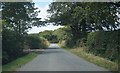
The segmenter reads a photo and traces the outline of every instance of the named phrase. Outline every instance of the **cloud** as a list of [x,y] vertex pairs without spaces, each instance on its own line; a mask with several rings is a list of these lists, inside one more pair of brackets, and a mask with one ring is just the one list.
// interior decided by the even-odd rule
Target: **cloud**
[[47,30],[53,30],[64,27],[62,26],[58,25],[60,26],[55,26],[51,24],[50,25],[39,27],[32,27],[32,29],[29,29],[29,33],[28,31],[29,35],[31,33],[37,33]]
[[[40,20],[45,21],[43,20],[47,19],[47,14],[48,16],[47,10],[49,7],[50,2],[35,2],[35,7],[39,8],[36,10],[40,10],[40,12],[37,17],[39,18],[43,18]],[[63,27],[63,26],[58,25],[60,26],[55,26],[51,24],[50,25],[39,27],[31,27],[33,28],[28,30],[28,34],[33,33],[38,33],[42,31],[49,30],[53,30]]]
[[[48,4],[45,6],[40,6],[37,4],[35,4],[35,7],[39,8],[36,10],[40,10],[40,14],[39,12],[37,17],[39,18],[43,18],[40,20],[45,21],[43,20],[47,19],[47,15],[48,15],[47,11],[49,8],[49,4]],[[41,3],[42,3],[42,2],[41,1]]]

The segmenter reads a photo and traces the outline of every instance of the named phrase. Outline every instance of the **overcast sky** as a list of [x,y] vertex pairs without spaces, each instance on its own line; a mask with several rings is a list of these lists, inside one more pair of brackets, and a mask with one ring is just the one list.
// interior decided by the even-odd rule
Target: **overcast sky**
[[[37,9],[41,11],[40,12],[38,15],[39,18],[43,18],[40,20],[44,21],[43,20],[47,19],[47,14],[48,16],[47,10],[49,7],[50,2],[51,4],[51,0],[46,0],[48,1],[44,0],[45,1],[47,2],[39,2],[36,0],[35,1],[35,7],[39,8]],[[63,26],[55,26],[51,24],[51,25],[39,27],[31,27],[33,28],[28,30],[30,31],[27,33],[38,33],[45,30],[54,30],[59,28]]]

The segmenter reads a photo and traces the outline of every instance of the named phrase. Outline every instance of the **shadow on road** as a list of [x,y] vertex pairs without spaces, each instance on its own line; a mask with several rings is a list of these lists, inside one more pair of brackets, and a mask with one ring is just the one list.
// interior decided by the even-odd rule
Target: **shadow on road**
[[49,47],[46,49],[59,49],[59,47]]
[[61,53],[65,53],[62,51],[46,51],[41,54],[51,54],[58,53],[56,54]]

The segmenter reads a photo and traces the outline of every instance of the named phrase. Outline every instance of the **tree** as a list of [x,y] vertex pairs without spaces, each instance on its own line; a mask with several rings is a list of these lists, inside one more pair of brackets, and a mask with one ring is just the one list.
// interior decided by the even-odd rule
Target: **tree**
[[[59,42],[63,40],[69,39],[69,38],[71,35],[69,31],[70,31],[70,28],[68,27],[65,27],[61,28],[54,30],[53,35],[56,35],[58,40],[59,40]],[[58,35],[58,33],[59,33],[59,34]],[[68,36],[69,36],[69,37],[68,38]]]
[[15,2],[13,3],[2,3],[2,19],[6,21],[8,24],[9,25],[6,25],[2,28],[8,28],[9,26],[9,29],[15,31],[20,34],[22,34],[26,33],[26,31],[29,27],[30,29],[32,25],[38,25],[36,24],[39,20],[40,22],[40,18],[36,18],[37,15],[39,11],[34,11],[37,9],[35,8],[34,7],[34,3],[26,2]]
[[[82,3],[78,2],[58,2],[60,3],[53,2],[52,4],[51,2],[50,9],[47,11],[51,14],[49,22],[51,22],[56,25],[63,25],[70,26],[71,28],[72,33],[74,37],[78,38],[86,36],[87,32],[99,30],[109,30],[111,31],[116,30],[119,25],[118,18],[118,16],[116,15],[118,12],[118,7],[115,6],[110,4],[111,3],[103,2],[99,3],[95,2],[91,3],[93,2],[85,2],[87,3],[81,2]],[[82,36],[83,35],[85,36]]]
[[58,40],[57,35],[52,34],[55,32],[51,30],[46,30],[42,32],[39,32],[39,35],[45,38],[50,42],[54,43],[58,42]]
[[34,26],[43,25],[39,23],[41,23],[40,18],[37,18],[37,15],[39,11],[36,11],[36,8],[34,8],[34,3],[28,2],[5,2],[5,3],[3,2],[1,6],[2,6],[2,28],[3,26],[2,31],[2,38],[3,36],[2,43],[3,41],[2,46],[2,52],[3,50],[2,54],[3,58],[2,56],[2,62],[3,60],[2,64],[5,64],[23,55],[24,55],[23,48],[24,50],[25,37],[27,36],[27,32],[26,34],[28,28],[32,27],[30,26]]

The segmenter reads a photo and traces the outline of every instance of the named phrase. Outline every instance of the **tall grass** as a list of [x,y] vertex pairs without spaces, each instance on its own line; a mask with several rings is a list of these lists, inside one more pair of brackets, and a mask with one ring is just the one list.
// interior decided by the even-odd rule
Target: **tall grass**
[[85,51],[85,48],[81,47],[77,48],[72,49],[74,48],[71,49],[66,47],[62,47],[68,50],[78,56],[88,61],[97,65],[105,68],[111,71],[118,71],[118,64],[116,63],[101,57],[97,56],[94,55]]

